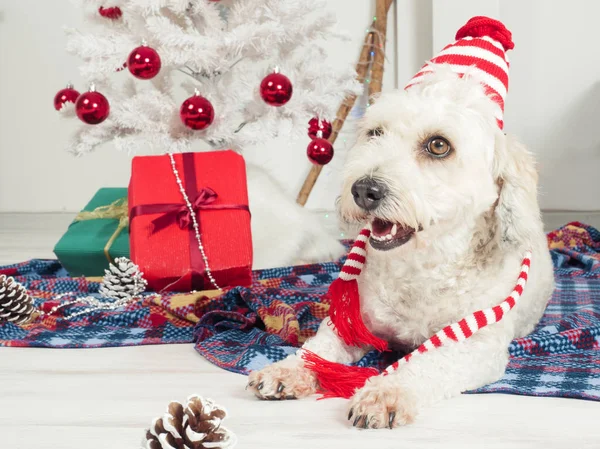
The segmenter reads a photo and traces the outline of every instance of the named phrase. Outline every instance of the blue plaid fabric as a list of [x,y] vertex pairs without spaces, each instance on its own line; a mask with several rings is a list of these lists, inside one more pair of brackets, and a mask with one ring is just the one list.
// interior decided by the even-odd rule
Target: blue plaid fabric
[[[534,332],[525,338],[514,340],[509,348],[510,361],[505,375],[500,381],[468,393],[506,393],[539,396],[554,396],[600,400],[600,231],[576,222],[549,234],[549,244],[555,269],[556,289],[542,319]],[[217,365],[234,372],[246,374],[280,360],[296,350],[299,342],[290,343],[289,336],[272,329],[264,329],[260,326],[230,330],[208,326],[201,321],[196,327],[196,349],[205,357]],[[269,270],[259,273],[259,278],[275,280],[279,288],[265,290],[247,289],[234,289],[219,299],[225,304],[236,304],[239,312],[262,316],[263,320],[271,319],[275,313],[260,311],[280,302],[293,306],[300,303],[317,302],[339,271],[340,264],[330,264],[319,274],[298,272],[302,267],[287,268],[282,271]],[[374,366],[380,369],[387,367],[402,354],[380,353],[373,351],[358,362],[358,366]],[[305,330],[307,336],[315,332],[320,322],[306,310],[293,324]],[[221,303],[216,309],[225,307]],[[314,267],[305,268],[314,271]]]
[[[343,261],[331,263],[256,271],[252,288],[235,288],[216,298],[202,298],[194,305],[178,308],[170,307],[168,294],[161,303],[142,301],[119,310],[93,313],[71,320],[46,317],[42,323],[21,327],[8,323],[0,325],[0,346],[92,347],[195,342],[197,351],[214,364],[230,371],[247,374],[286,357],[317,331],[320,322],[327,316],[328,306],[321,299],[329,284],[338,276]],[[540,323],[531,335],[513,341],[509,347],[510,361],[504,377],[499,381],[469,393],[497,392],[538,396],[553,396],[600,400],[600,231],[579,223],[572,223],[548,234],[548,240],[555,268],[557,287]],[[98,284],[82,278],[73,280],[56,261],[33,261],[2,268],[0,274],[13,276],[27,287],[37,306],[50,308],[57,293],[74,292],[79,295],[97,294]],[[384,368],[400,355],[370,352],[357,365]],[[197,323],[189,320],[190,313],[195,316]]]

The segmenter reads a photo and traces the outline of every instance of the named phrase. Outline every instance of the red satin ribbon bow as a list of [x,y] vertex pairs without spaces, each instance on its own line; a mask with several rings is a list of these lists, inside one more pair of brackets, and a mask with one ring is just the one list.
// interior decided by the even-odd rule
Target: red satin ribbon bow
[[[153,233],[158,232],[176,222],[181,229],[189,229],[193,228],[193,223],[188,205],[184,203],[179,205],[175,204],[164,205],[161,211],[163,214],[152,221],[153,229]],[[193,210],[197,217],[200,210],[217,209],[233,208],[230,206],[210,206],[218,197],[217,193],[209,187],[205,187],[200,190],[195,198],[191,202]]]

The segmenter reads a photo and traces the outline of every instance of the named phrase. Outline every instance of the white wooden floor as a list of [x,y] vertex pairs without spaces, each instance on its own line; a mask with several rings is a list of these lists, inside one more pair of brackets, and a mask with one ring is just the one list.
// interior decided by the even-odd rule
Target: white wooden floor
[[[144,430],[155,416],[160,416],[170,400],[182,400],[194,393],[213,398],[227,408],[230,415],[227,426],[239,435],[238,449],[291,449],[382,448],[506,449],[547,448],[600,448],[600,403],[565,399],[523,397],[506,395],[465,395],[442,403],[422,414],[414,425],[396,430],[360,431],[351,428],[345,420],[346,400],[271,402],[259,402],[244,391],[245,378],[216,368],[201,358],[189,344],[147,347],[71,350],[0,348],[0,449],[130,449],[139,447]],[[51,257],[51,248],[70,221],[71,216],[59,214],[31,215],[0,215],[0,265],[36,257]]]

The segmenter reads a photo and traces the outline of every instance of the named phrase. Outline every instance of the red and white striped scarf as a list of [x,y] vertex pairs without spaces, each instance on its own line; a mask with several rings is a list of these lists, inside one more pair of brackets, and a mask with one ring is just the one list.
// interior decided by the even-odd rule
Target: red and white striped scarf
[[[378,374],[386,375],[391,374],[414,357],[448,344],[459,343],[469,338],[483,328],[499,321],[516,305],[525,288],[531,263],[532,252],[527,251],[524,256],[520,272],[513,290],[507,298],[496,306],[476,311],[457,322],[443,328],[413,351],[391,365],[381,373],[373,368],[364,368],[344,365],[328,361],[307,350],[300,350],[307,367],[317,375],[321,392],[327,397],[351,397],[356,389],[362,387],[368,378]],[[331,324],[341,339],[349,346],[364,347],[372,347],[382,352],[388,350],[388,342],[372,334],[365,325],[362,319],[359,293],[357,280],[366,262],[366,244],[372,231],[365,228],[360,233],[351,250],[338,278],[331,285],[326,296],[330,302],[330,316]]]

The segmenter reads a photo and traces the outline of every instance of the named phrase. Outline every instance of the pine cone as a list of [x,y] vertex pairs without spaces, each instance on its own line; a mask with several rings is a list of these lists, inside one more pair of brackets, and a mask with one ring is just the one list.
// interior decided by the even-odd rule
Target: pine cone
[[115,264],[110,263],[108,270],[105,270],[105,274],[102,285],[98,291],[103,297],[117,299],[115,300],[129,299],[136,296],[145,291],[148,282],[143,277],[143,273],[141,273],[138,266],[125,257],[115,259]]
[[34,311],[33,300],[27,293],[26,288],[11,277],[7,277],[4,275],[0,275],[0,323],[5,322],[10,322],[18,325],[27,323],[32,317]]
[[221,422],[226,416],[226,411],[209,399],[205,399],[198,396],[190,396],[186,408],[178,402],[171,402],[168,407],[167,412],[163,417],[154,420],[151,428],[146,431],[146,436],[143,444],[145,449],[232,449],[237,442],[235,435],[224,427],[221,426]]

